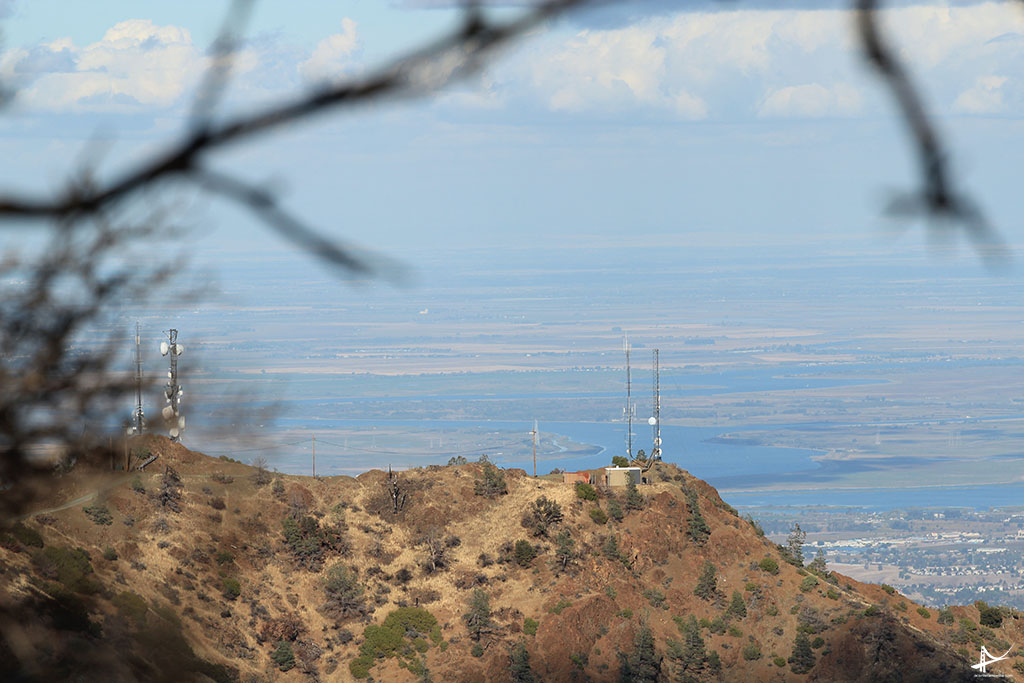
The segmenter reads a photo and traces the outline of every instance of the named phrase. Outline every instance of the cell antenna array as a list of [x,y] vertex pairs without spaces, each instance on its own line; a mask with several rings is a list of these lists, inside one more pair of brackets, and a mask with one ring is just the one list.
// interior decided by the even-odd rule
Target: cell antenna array
[[169,435],[172,441],[176,442],[180,441],[180,436],[185,427],[185,418],[181,414],[181,399],[183,395],[182,387],[178,383],[177,361],[179,356],[183,353],[184,347],[177,342],[177,329],[171,329],[168,333],[168,341],[160,344],[161,355],[170,356],[170,365],[168,373],[168,379],[164,393],[167,404],[162,411],[163,418],[168,427]]

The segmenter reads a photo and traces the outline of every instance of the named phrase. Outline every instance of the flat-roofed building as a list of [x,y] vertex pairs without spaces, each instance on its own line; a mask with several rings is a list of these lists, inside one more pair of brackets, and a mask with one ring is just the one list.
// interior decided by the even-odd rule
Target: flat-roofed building
[[642,471],[640,467],[607,467],[604,471],[604,484],[607,486],[626,486],[631,479],[634,484],[640,485],[642,481]]

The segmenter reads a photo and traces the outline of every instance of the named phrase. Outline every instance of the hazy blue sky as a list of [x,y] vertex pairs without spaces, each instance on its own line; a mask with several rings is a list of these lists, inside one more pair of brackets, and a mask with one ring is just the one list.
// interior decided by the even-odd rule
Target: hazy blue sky
[[[886,91],[865,72],[851,34],[851,14],[840,3],[700,2],[680,11],[667,2],[632,3],[572,17],[535,32],[473,79],[430,100],[382,104],[339,115],[232,150],[217,162],[253,180],[278,182],[291,209],[333,234],[396,254],[418,247],[571,244],[728,244],[756,241],[826,241],[877,234],[881,202],[888,192],[913,186],[915,169]],[[20,91],[0,122],[0,182],[7,187],[53,189],[82,159],[92,158],[88,142],[104,141],[100,172],[115,172],[133,157],[166,143],[182,128],[207,50],[221,21],[219,2],[89,2],[0,0],[0,81]],[[1018,2],[915,5],[904,3],[884,14],[885,25],[901,46],[948,138],[961,176],[1011,242],[1020,240],[1017,167],[1024,148],[1022,124],[1024,17]],[[259,2],[225,113],[284,98],[310,82],[355,74],[440,33],[456,19],[442,2]],[[279,243],[246,215],[187,191],[180,198],[189,223],[217,226],[207,245],[275,246]]]

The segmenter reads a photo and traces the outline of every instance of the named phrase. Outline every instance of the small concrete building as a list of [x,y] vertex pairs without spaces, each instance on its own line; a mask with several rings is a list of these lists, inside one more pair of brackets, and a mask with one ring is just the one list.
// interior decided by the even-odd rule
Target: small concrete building
[[603,482],[606,486],[626,486],[631,479],[634,484],[640,485],[642,479],[642,471],[640,467],[606,467]]
[[583,470],[585,471],[571,472],[563,472],[563,482],[569,484],[573,484],[581,482],[584,483],[591,483],[592,476],[590,471]]

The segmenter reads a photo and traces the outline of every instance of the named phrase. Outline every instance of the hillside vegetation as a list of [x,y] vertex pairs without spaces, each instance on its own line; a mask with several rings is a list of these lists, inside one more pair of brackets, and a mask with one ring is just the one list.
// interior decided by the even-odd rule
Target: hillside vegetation
[[[51,509],[100,489],[98,496],[60,510],[38,513],[0,533],[0,575],[4,637],[0,645],[0,677],[23,680],[415,680],[460,681],[971,680],[967,660],[976,658],[980,644],[999,652],[1023,641],[1019,614],[983,604],[929,611],[885,586],[866,585],[828,571],[819,561],[807,567],[736,514],[710,486],[672,465],[656,465],[653,484],[615,491],[530,478],[520,470],[501,470],[486,462],[320,479],[270,473],[237,462],[206,457],[159,437],[147,437],[143,445],[159,457],[145,472],[111,475],[72,472],[58,480]],[[991,669],[1010,673],[1013,657]]]

